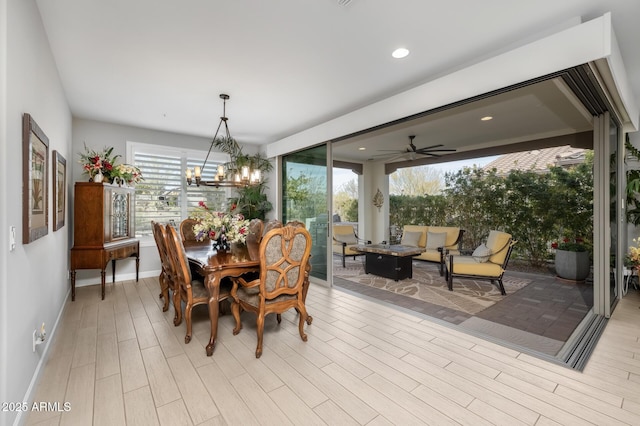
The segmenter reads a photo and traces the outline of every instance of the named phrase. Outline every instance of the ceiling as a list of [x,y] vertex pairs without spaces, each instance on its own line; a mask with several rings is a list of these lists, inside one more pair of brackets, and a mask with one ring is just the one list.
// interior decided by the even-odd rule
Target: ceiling
[[[341,160],[354,162],[369,161],[398,162],[423,159],[437,162],[448,156],[457,160],[470,157],[480,150],[532,141],[558,137],[592,130],[592,117],[559,77],[462,105],[427,115],[421,118],[374,131],[336,143],[332,154]],[[410,134],[415,136],[413,142],[417,149],[438,145],[437,149],[456,149],[455,155],[447,152],[433,153],[441,158],[407,153]],[[398,151],[389,152],[390,148]]]
[[[640,2],[611,0],[539,0],[530,3],[501,0],[469,1],[385,0],[242,0],[230,1],[192,0],[188,2],[147,0],[36,0],[73,116],[75,117],[211,138],[222,113],[221,92],[231,95],[226,107],[231,133],[241,144],[265,145],[426,82],[444,74],[557,31],[576,16],[586,22],[611,10],[613,25],[634,93],[640,93],[640,55],[636,53],[640,32]],[[584,115],[556,82],[549,82],[427,118],[426,122],[413,122],[336,148],[335,154],[346,160],[365,161],[380,153],[377,149],[403,149],[412,133],[417,148],[438,144],[462,150],[494,143],[513,143],[525,134],[552,135],[586,127]],[[409,57],[393,60],[390,52],[400,46],[410,49]],[[490,114],[495,119],[482,123],[477,118]],[[354,149],[357,144],[368,147],[365,152]]]

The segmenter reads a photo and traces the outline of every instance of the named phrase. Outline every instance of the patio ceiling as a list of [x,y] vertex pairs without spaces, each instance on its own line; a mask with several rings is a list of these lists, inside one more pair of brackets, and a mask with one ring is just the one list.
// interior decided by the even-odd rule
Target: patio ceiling
[[[416,165],[473,158],[480,155],[494,155],[502,150],[513,151],[513,146],[527,142],[527,148],[540,147],[547,139],[551,145],[556,139],[561,145],[569,135],[575,140],[575,135],[583,135],[579,139],[584,148],[584,133],[592,131],[592,117],[561,78],[554,78],[456,107],[424,115],[423,117],[382,128],[334,143],[333,151],[334,159],[357,162],[394,162],[393,167]],[[440,144],[445,148],[456,149],[456,153],[443,153],[441,158],[417,155],[415,161],[411,161],[408,155],[397,155],[384,150],[395,149],[402,150],[409,144],[409,135],[415,135],[414,144],[419,148]],[[483,122],[482,117],[493,117]]]

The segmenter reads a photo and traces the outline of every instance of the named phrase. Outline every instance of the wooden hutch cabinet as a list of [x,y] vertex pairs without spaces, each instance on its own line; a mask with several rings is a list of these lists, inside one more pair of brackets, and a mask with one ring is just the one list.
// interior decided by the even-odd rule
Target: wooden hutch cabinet
[[136,257],[136,281],[138,281],[139,267],[139,241],[132,236],[132,226],[135,189],[104,183],[82,182],[75,182],[74,211],[74,244],[71,250],[70,263],[72,294],[72,301],[75,300],[75,282],[77,269],[101,269],[101,288],[102,300],[105,295],[105,272],[107,264],[111,260],[113,280],[115,282],[115,266],[116,260],[131,257]]

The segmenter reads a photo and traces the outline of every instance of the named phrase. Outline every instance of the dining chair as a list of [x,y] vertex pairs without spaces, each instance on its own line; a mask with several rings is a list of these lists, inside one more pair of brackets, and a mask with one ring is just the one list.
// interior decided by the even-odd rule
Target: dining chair
[[[312,266],[311,261],[309,260],[305,269],[305,279],[303,285],[303,291],[302,295],[303,299],[306,305],[306,297],[310,283],[309,279]],[[285,226],[290,226],[306,228],[305,224],[302,222],[296,220],[287,222]],[[313,322],[313,317],[307,312],[307,317],[306,321],[309,326]],[[311,254],[309,258],[311,259]],[[277,315],[280,316],[280,314]]]
[[260,271],[258,279],[247,282],[243,277],[233,278],[234,285],[231,292],[232,302],[232,311],[236,324],[233,331],[234,335],[238,334],[242,327],[240,316],[240,309],[256,313],[257,345],[255,354],[258,359],[262,353],[265,315],[276,313],[278,323],[282,322],[280,314],[292,308],[296,309],[299,313],[299,333],[303,341],[307,341],[307,337],[304,331],[304,324],[308,317],[303,296],[305,279],[308,279],[307,265],[309,260],[311,248],[311,237],[308,231],[303,227],[290,225],[272,229],[265,233],[260,243],[259,253],[260,263]]
[[210,238],[206,238],[202,241],[198,241],[196,238],[196,234],[193,230],[193,226],[198,223],[198,220],[190,218],[188,218],[181,221],[179,226],[180,230],[180,235],[182,243],[196,244],[200,244],[204,245],[211,244]]
[[[186,323],[186,328],[185,343],[189,343],[192,337],[192,311],[195,306],[204,304],[208,305],[209,297],[209,293],[203,281],[200,277],[193,277],[182,241],[176,230],[168,224],[167,231],[169,254],[175,273],[174,307],[177,315],[173,325],[178,326],[182,321],[182,314],[181,303],[185,302],[184,316]],[[229,288],[221,284],[219,299],[221,301],[226,300],[229,296]]]
[[152,228],[154,237],[159,254],[162,269],[159,278],[159,283],[161,290],[159,297],[164,299],[163,312],[168,311],[170,300],[169,290],[171,290],[172,295],[175,291],[175,273],[169,257],[166,228],[161,224],[152,220]]

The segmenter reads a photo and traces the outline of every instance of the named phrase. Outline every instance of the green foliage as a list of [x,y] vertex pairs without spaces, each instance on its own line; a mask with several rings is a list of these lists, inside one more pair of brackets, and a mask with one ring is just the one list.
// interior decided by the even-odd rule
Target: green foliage
[[266,220],[266,214],[273,209],[272,202],[269,202],[265,193],[267,180],[264,175],[273,169],[273,164],[259,153],[252,155],[243,154],[241,147],[234,138],[218,137],[213,144],[219,150],[230,155],[231,161],[224,166],[229,170],[233,170],[237,167],[249,166],[253,170],[261,170],[262,181],[257,185],[244,187],[236,189],[238,195],[229,199],[230,203],[237,205],[237,208],[248,220],[256,218]]
[[445,226],[451,224],[447,222],[447,204],[444,196],[440,195],[412,196],[402,195],[390,195],[389,199],[390,207],[390,223],[404,225],[404,224],[439,225]]
[[583,252],[587,251],[587,247],[583,244],[576,242],[563,242],[558,245],[557,249],[560,250],[574,252]]
[[[626,171],[627,188],[626,189],[626,203],[627,207],[626,212],[628,222],[636,226],[640,226],[640,199],[638,195],[640,192],[640,170],[636,169]],[[631,144],[628,139],[625,143],[625,148],[629,155],[637,161],[640,161],[640,151]]]
[[592,156],[588,156],[586,162],[568,169],[553,166],[546,174],[539,174],[532,171],[514,171],[505,176],[497,175],[496,171],[472,167],[445,174],[445,188],[442,195],[418,197],[390,196],[390,225],[416,224],[440,226],[457,226],[465,230],[463,247],[473,248],[484,242],[490,230],[501,230],[512,234],[518,242],[514,247],[514,256],[524,258],[534,265],[542,265],[551,255],[548,246],[549,242],[564,236],[584,239],[588,247],[593,235],[593,191]]
[[353,222],[358,222],[358,199],[352,199],[345,205],[344,216],[342,216],[342,221]]
[[296,177],[288,176],[286,180],[286,197],[283,201],[286,205],[287,221],[315,217],[321,212],[327,212],[327,204],[326,187],[320,177],[315,177],[302,173]]

